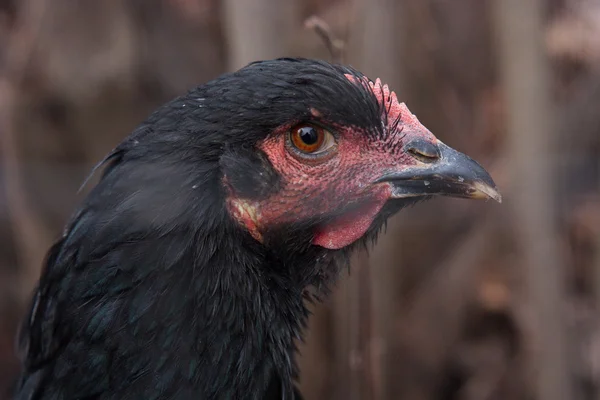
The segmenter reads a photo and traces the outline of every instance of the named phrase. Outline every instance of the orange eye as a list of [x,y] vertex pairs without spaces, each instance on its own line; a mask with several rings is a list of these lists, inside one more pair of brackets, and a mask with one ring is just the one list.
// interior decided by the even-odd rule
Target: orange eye
[[330,148],[335,144],[335,140],[332,134],[321,127],[309,124],[302,124],[294,127],[290,132],[290,142],[296,149],[308,155],[315,155],[324,152]]

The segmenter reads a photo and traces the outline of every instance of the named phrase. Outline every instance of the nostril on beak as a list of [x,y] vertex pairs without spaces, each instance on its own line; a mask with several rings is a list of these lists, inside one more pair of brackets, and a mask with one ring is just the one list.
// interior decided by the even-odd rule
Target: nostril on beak
[[419,138],[411,141],[407,144],[405,146],[406,151],[414,157],[420,161],[425,162],[434,162],[441,158],[441,154],[438,145],[429,141]]

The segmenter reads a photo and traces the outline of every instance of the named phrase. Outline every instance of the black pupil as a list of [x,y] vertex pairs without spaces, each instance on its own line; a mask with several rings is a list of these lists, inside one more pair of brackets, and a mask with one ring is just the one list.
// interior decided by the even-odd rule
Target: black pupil
[[303,127],[299,129],[299,136],[302,141],[307,145],[312,145],[318,142],[319,139],[317,130],[315,128],[306,126],[308,127]]

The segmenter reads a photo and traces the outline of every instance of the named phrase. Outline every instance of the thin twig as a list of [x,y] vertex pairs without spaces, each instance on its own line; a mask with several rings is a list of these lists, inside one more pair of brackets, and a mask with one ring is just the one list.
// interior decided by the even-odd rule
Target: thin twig
[[345,44],[342,40],[335,38],[328,24],[322,19],[316,16],[312,16],[306,19],[304,24],[305,28],[313,30],[323,41],[329,52],[333,62],[338,63],[343,62],[344,51],[345,49]]

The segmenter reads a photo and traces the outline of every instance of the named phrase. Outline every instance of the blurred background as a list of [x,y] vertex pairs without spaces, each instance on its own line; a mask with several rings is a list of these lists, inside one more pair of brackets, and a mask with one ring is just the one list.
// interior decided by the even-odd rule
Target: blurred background
[[[329,300],[315,307],[305,342],[300,345],[301,387],[307,399],[600,399],[600,4],[600,0],[4,0],[0,0],[0,392],[4,394],[19,370],[14,338],[46,251],[83,195],[76,192],[90,169],[157,106],[199,84],[258,59],[288,56],[333,59],[318,32],[330,29],[336,58],[390,84],[415,115],[441,140],[480,161],[495,178],[505,199],[502,205],[440,198],[404,211],[390,222],[387,232],[371,252],[355,256],[350,277],[343,276]],[[329,25],[315,30],[304,22],[316,15]]]

